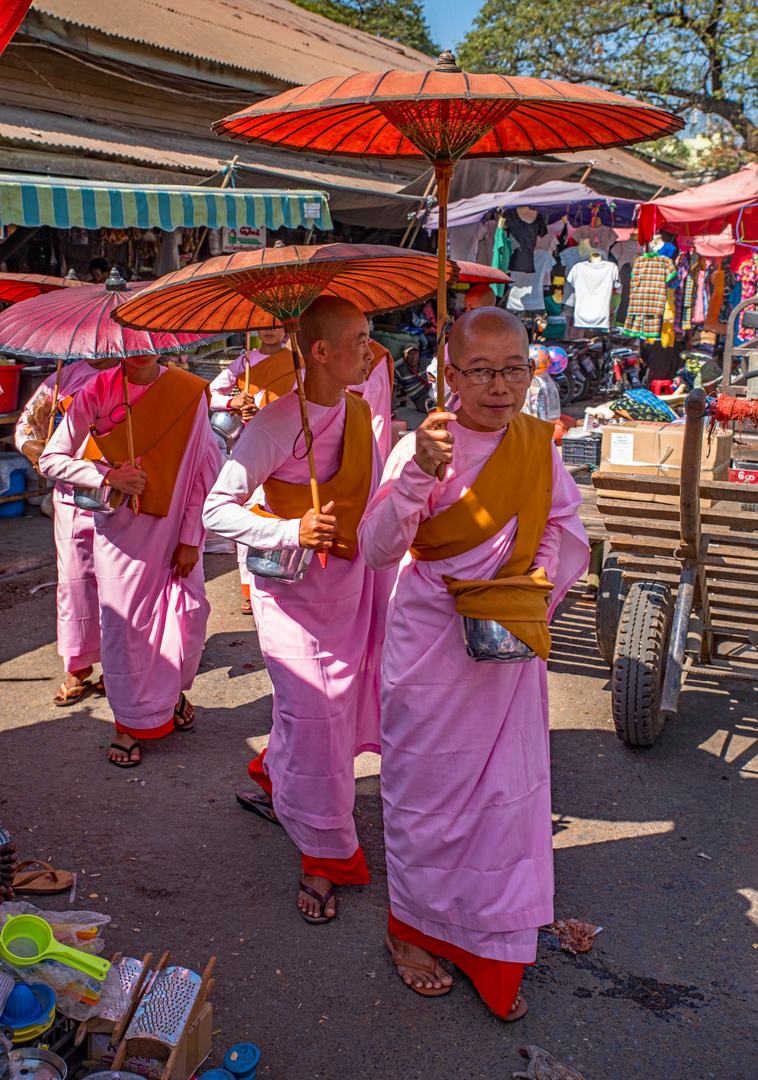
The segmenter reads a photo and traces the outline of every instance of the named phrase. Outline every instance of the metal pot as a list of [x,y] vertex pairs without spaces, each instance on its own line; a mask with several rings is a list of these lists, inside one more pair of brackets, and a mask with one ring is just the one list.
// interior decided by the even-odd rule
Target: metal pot
[[496,621],[479,619],[463,616],[463,632],[467,652],[476,662],[524,663],[534,658],[538,655],[523,642]]
[[314,550],[304,548],[265,550],[249,547],[246,562],[247,570],[260,577],[277,580],[283,583],[295,583],[300,581],[304,578]]
[[82,510],[106,514],[114,513],[118,507],[113,507],[110,502],[113,489],[109,487],[84,489],[80,488],[74,488],[74,503],[76,507]]
[[66,1080],[67,1074],[67,1066],[63,1059],[48,1050],[40,1048],[19,1048],[11,1051],[8,1056],[10,1067],[10,1080]]
[[211,413],[210,418],[211,427],[215,433],[219,435],[225,442],[228,450],[230,450],[241,431],[244,427],[244,421],[238,416],[230,412],[222,411],[216,411]]

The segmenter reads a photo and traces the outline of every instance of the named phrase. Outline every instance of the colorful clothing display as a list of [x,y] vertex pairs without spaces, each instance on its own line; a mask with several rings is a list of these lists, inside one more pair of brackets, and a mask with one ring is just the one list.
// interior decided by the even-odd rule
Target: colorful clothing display
[[628,336],[643,338],[647,340],[656,340],[660,339],[662,322],[667,296],[668,283],[676,277],[676,268],[671,259],[666,256],[651,253],[641,255],[634,264],[630,284],[630,300],[625,323],[622,332]]
[[[752,256],[744,261],[739,268],[737,273],[742,285],[741,299],[746,299],[758,293],[758,252],[753,252]],[[743,321],[744,310],[751,310],[745,308],[739,317],[737,332],[737,337],[743,341],[753,340],[758,333],[756,329],[744,326]]]

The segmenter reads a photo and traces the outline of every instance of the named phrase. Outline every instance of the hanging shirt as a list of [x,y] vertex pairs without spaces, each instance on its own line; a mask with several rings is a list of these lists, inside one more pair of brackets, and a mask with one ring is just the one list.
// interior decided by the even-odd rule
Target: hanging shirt
[[610,304],[614,289],[620,289],[620,279],[617,265],[609,261],[598,261],[589,260],[576,263],[569,272],[567,279],[576,292],[574,325],[578,327],[609,328],[610,322]]
[[625,335],[644,338],[650,340],[657,340],[660,336],[663,313],[666,303],[668,283],[676,277],[676,268],[669,257],[658,254],[643,254],[634,262],[630,285],[630,300],[625,324],[622,331]]
[[577,227],[571,235],[577,246],[582,239],[587,239],[594,250],[602,250],[607,256],[611,247],[618,239],[616,232],[611,227],[601,225],[596,227],[591,225]]
[[512,283],[506,303],[506,308],[511,311],[523,311],[544,310],[544,286],[549,277],[553,261],[552,253],[545,251],[538,251],[533,254],[534,273],[521,273],[512,269],[513,261],[509,272],[512,279]]
[[547,229],[543,216],[538,213],[533,223],[522,220],[515,209],[508,209],[504,216],[507,229],[518,247],[514,252],[511,261],[510,269],[522,273],[531,274],[535,272],[534,251],[538,237],[546,235]]

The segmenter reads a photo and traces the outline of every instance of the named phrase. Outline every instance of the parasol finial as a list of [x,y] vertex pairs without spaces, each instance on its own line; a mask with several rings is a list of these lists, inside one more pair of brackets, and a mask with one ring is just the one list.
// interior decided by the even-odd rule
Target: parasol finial
[[79,283],[79,279],[74,269],[72,269],[64,276],[64,286],[66,286]]
[[105,283],[105,290],[109,292],[123,291],[127,291],[127,283],[121,276],[117,268],[113,267],[108,278]]
[[436,66],[434,70],[437,72],[452,73],[461,73],[462,70],[456,63],[455,57],[451,50],[444,50],[440,55]]
[[277,240],[273,246],[275,247],[273,248],[284,248],[285,246],[284,242],[281,240]]

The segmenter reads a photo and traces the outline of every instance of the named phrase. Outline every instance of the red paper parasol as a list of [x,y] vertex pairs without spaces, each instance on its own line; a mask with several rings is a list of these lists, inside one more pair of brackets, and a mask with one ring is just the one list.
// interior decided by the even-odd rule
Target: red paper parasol
[[[682,120],[664,111],[595,87],[527,77],[508,77],[492,74],[467,74],[458,67],[451,52],[443,52],[434,71],[418,72],[394,71],[330,78],[285,92],[217,122],[213,130],[230,138],[311,153],[348,155],[353,157],[426,158],[434,165],[438,186],[439,228],[438,326],[444,328],[446,313],[445,257],[447,245],[447,203],[453,166],[462,157],[500,157],[587,150],[656,139],[684,127]],[[443,349],[438,350],[438,409],[444,406]]]
[[472,285],[479,284],[511,284],[511,278],[506,272],[494,267],[467,261],[457,260],[457,265],[459,269],[458,282]]
[[[298,318],[319,295],[334,296],[351,301],[365,313],[375,313],[409,305],[433,295],[437,279],[437,257],[415,251],[387,246],[333,244],[316,246],[280,246],[215,258],[191,265],[165,277],[133,297],[113,315],[122,325],[159,330],[169,326],[199,333],[245,330],[266,324],[260,320],[267,313],[281,323],[291,339],[304,436],[306,443],[314,511],[322,512],[297,343]],[[446,277],[453,283],[458,275],[455,263],[445,262]]]
[[[154,282],[120,308],[113,318],[125,326],[156,331],[171,327],[200,334],[245,331],[298,318],[317,295],[334,296],[351,301],[365,313],[373,314],[419,303],[434,294],[437,282],[437,257],[410,249],[376,245],[331,244],[311,246],[280,246],[212,258],[200,264],[192,264]],[[454,262],[446,262],[446,276],[454,281],[457,273]]]
[[72,269],[64,278],[46,275],[11,273],[13,272],[0,272],[0,302],[12,304],[44,294],[72,286],[79,286],[83,284]]
[[75,289],[67,289],[19,302],[0,315],[0,352],[35,359],[42,358],[57,359],[58,365],[48,437],[51,437],[57,403],[62,366],[66,360],[96,360],[111,357],[122,359],[129,356],[183,352],[196,347],[219,334],[202,337],[195,334],[153,333],[126,329],[111,320],[110,314],[132,294],[145,287],[142,283],[128,285],[114,269],[104,285],[87,284]]

